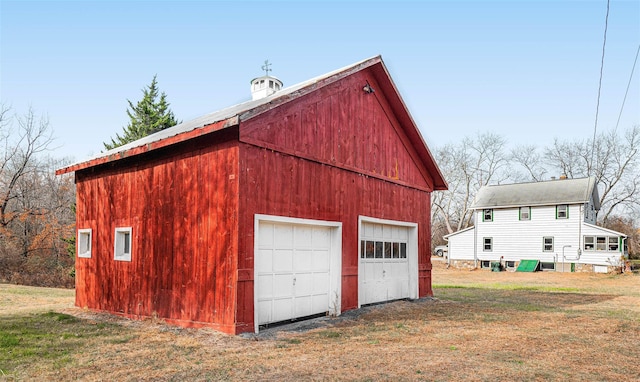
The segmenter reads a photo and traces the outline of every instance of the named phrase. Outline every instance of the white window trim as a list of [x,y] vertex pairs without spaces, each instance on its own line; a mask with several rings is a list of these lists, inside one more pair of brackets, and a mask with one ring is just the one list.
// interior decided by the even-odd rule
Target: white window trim
[[[546,236],[548,237],[543,237],[543,252],[554,252],[554,237]],[[546,241],[548,239],[552,240],[551,241],[550,246],[551,244],[551,249],[547,249],[545,248],[547,244]]]
[[[483,237],[482,244],[483,248],[483,252],[492,252],[493,250],[493,237]],[[486,249],[485,244],[486,246],[486,239],[488,239],[490,240],[489,244],[491,248],[490,249]]]
[[[78,229],[77,232],[77,257],[80,258],[91,258],[92,256],[92,229],[88,228],[90,229]],[[89,236],[89,245],[87,250],[82,252],[81,251],[81,246],[82,242],[81,237],[86,234],[90,235]]]
[[[131,262],[132,254],[133,240],[132,231],[132,227],[118,227],[115,229],[114,242],[114,260],[121,261],[126,261]],[[124,243],[123,241],[127,232],[129,235],[129,252],[127,253],[124,252]]]

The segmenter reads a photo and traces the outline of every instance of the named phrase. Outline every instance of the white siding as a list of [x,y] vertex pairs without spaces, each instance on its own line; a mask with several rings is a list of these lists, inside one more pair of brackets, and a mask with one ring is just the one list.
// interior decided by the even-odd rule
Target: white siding
[[469,229],[467,230],[459,231],[447,237],[448,241],[448,255],[450,259],[457,260],[474,260],[474,229]]
[[[578,234],[581,221],[580,205],[570,205],[567,219],[556,219],[556,206],[531,207],[531,213],[530,220],[519,220],[519,213],[518,208],[494,209],[493,216],[493,221],[487,222],[477,218],[477,242],[476,246],[479,260],[497,260],[501,259],[518,261],[522,259],[539,259],[546,262],[561,261],[564,246],[567,257],[571,250],[575,254],[579,247]],[[547,252],[543,250],[543,237],[553,237],[553,251]],[[484,237],[491,237],[493,241],[493,251],[483,251],[483,241]]]
[[[581,254],[579,263],[602,265],[619,265],[621,256],[623,255],[621,246],[619,246],[618,250],[614,251],[604,250],[606,251],[600,251],[594,250],[588,251],[583,249]],[[586,236],[617,237],[620,245],[619,233],[611,231],[595,226],[587,224],[584,224],[582,228],[582,237]]]
[[[519,261],[525,259],[537,259],[544,262],[560,262],[599,265],[618,265],[623,254],[620,239],[620,233],[589,224],[596,216],[585,216],[585,209],[591,209],[592,203],[569,205],[568,218],[556,219],[556,206],[547,206],[531,207],[529,220],[519,220],[519,208],[511,208],[493,209],[493,221],[483,221],[482,210],[476,211],[475,228],[458,232],[445,237],[449,244],[449,256],[451,260],[474,260],[474,248],[478,260],[503,261]],[[604,250],[583,250],[583,236],[618,237],[618,249],[614,251]],[[543,241],[545,237],[553,237],[553,251],[544,251]],[[484,238],[491,238],[493,246],[491,251],[484,251]]]

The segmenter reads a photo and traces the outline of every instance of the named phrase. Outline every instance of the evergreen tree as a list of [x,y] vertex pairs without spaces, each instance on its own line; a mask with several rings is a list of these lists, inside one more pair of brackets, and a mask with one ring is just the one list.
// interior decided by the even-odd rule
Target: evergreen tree
[[129,106],[127,113],[130,119],[128,126],[124,127],[122,136],[116,133],[116,137],[111,139],[110,143],[104,143],[105,149],[110,150],[162,130],[176,125],[179,123],[170,109],[164,92],[159,94],[156,77],[158,75],[154,75],[152,82],[147,88],[143,89],[143,98],[135,105],[128,99]]

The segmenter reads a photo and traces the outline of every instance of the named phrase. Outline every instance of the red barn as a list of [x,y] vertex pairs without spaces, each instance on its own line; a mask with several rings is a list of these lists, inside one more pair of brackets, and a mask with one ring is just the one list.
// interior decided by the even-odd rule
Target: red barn
[[253,90],[266,96],[177,125],[86,161],[58,170],[58,174],[74,172],[77,190],[76,306],[138,318],[156,316],[181,326],[209,326],[228,333],[255,332],[262,325],[320,314],[336,314],[371,303],[432,295],[430,252],[430,192],[446,189],[446,183],[397,90],[383,62],[378,56],[283,90],[275,77],[260,77],[252,82]]

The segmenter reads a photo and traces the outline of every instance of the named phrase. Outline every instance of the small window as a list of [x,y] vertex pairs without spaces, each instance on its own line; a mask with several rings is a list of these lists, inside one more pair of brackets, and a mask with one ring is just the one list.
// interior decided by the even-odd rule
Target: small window
[[605,251],[607,248],[607,238],[605,237],[597,237],[596,240],[596,250],[599,251]]
[[131,261],[131,234],[132,230],[131,227],[123,227],[115,229],[115,240],[114,259],[121,261]]
[[384,245],[384,258],[388,259],[392,258],[392,243],[390,242],[385,242]]
[[543,271],[553,271],[556,269],[555,264],[554,262],[540,262],[540,270]]
[[556,208],[556,218],[559,219],[568,219],[568,205],[558,205]]
[[383,258],[383,242],[381,242],[377,241],[376,243],[375,241],[375,258]]
[[608,250],[611,251],[618,251],[619,249],[618,237],[609,237],[608,239],[609,241],[608,246]]
[[505,261],[505,267],[509,269],[512,269],[516,267],[515,263],[517,262],[513,261]]
[[91,258],[92,244],[92,229],[78,229],[77,238],[77,254],[79,258]]
[[399,249],[400,243],[393,243],[393,258],[399,258]]
[[484,237],[486,238],[483,238],[483,251],[492,251],[492,238],[488,237]]
[[483,212],[483,221],[488,222],[494,221],[493,220],[493,209],[484,209]]
[[479,263],[481,263],[481,268],[491,268],[491,261],[487,260],[483,260]]
[[584,239],[584,250],[587,251],[593,251],[595,248],[595,237],[591,236],[585,236]]
[[519,212],[519,220],[530,220],[530,207],[520,207]]
[[553,252],[554,244],[554,238],[552,237],[544,237],[543,240],[543,251],[546,252]]
[[400,243],[400,258],[407,258],[407,244],[405,243]]

